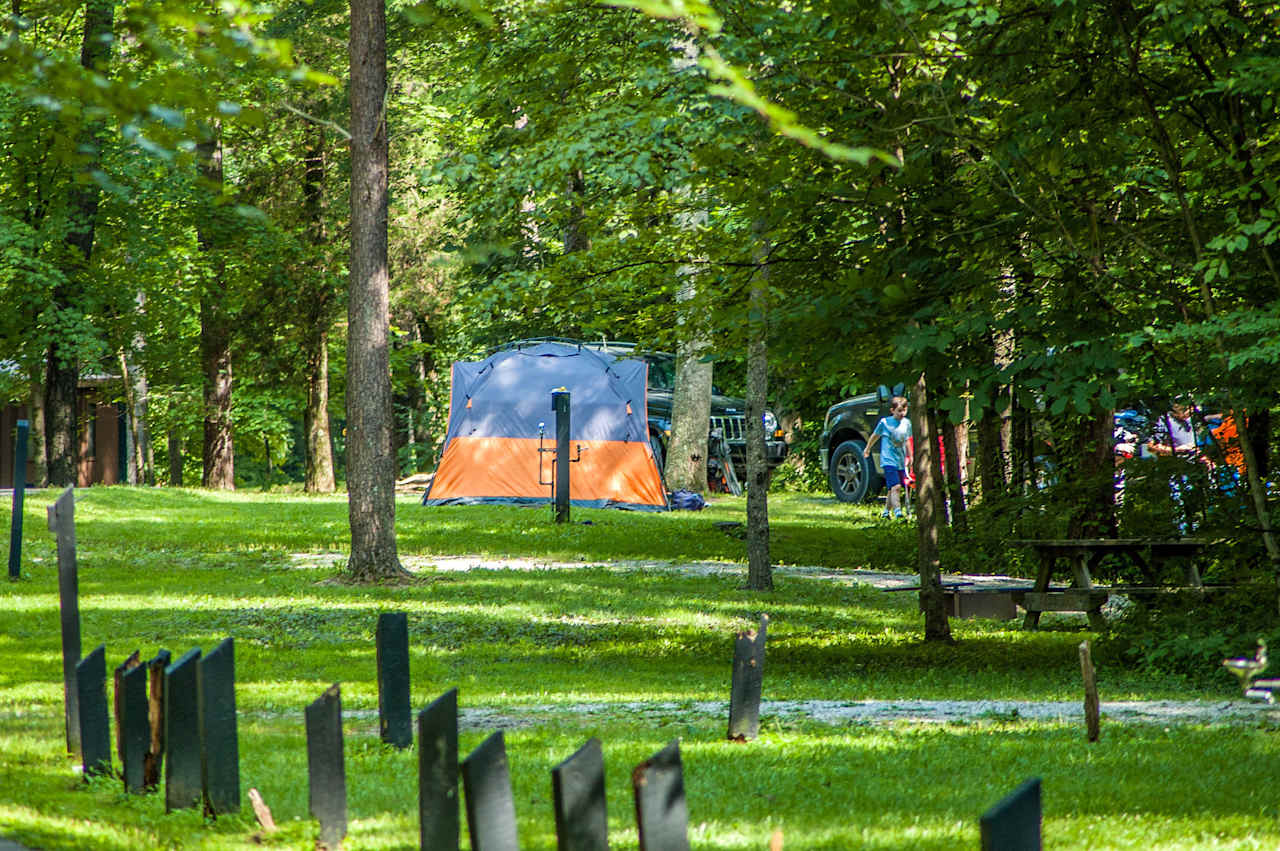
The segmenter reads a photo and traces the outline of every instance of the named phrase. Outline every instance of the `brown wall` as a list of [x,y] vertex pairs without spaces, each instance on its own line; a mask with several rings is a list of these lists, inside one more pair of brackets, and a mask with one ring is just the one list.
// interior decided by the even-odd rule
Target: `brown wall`
[[[82,388],[78,397],[77,426],[80,456],[76,486],[85,487],[95,484],[118,484],[121,480],[121,460],[119,450],[119,416],[115,406],[100,403],[98,390]],[[14,482],[16,424],[18,420],[28,418],[26,406],[7,406],[0,409],[0,488],[13,488]],[[32,484],[33,465],[28,458],[26,483]]]

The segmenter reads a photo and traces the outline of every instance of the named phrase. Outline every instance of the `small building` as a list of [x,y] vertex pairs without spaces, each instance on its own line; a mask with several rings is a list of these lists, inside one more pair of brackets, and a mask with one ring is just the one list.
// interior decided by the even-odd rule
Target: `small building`
[[[123,404],[113,402],[113,390],[121,380],[114,376],[87,376],[80,379],[77,395],[77,434],[79,441],[78,488],[98,484],[117,484],[125,480],[127,409]],[[0,488],[13,488],[17,423],[21,419],[30,419],[27,405],[8,405],[0,409]],[[33,464],[28,459],[26,481],[32,483]]]

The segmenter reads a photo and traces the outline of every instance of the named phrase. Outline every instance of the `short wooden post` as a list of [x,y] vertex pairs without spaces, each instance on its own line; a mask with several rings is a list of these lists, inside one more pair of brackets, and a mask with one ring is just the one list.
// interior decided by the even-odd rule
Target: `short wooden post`
[[166,812],[198,806],[202,797],[202,776],[197,662],[201,654],[200,648],[193,648],[165,669],[163,690],[164,700],[164,740],[166,756],[164,762]]
[[81,750],[75,672],[81,653],[81,640],[78,604],[78,581],[74,516],[74,488],[68,487],[47,510],[49,529],[55,533],[58,558],[58,569],[63,666],[65,719],[68,753],[80,756]]
[[1041,780],[1032,777],[984,813],[980,820],[981,844],[982,851],[1038,851],[1042,848],[1041,839],[1042,809],[1041,802]]
[[689,851],[688,832],[688,814],[683,785],[682,764],[678,741],[673,741],[668,746],[634,769],[632,775],[640,851]]
[[746,741],[757,738],[759,733],[759,712],[762,694],[762,685],[768,616],[762,613],[758,630],[739,633],[736,638],[731,687],[728,739],[738,741]]
[[608,826],[602,746],[598,739],[592,737],[572,755],[552,769],[553,798],[558,851],[608,851]]
[[165,705],[164,694],[165,672],[171,661],[171,653],[167,650],[160,650],[157,655],[146,664],[148,671],[148,710],[147,714],[150,730],[150,740],[148,750],[144,758],[144,787],[149,790],[156,790],[160,784],[165,747]]
[[228,637],[198,662],[199,736],[202,796],[206,814],[213,816],[240,811],[239,756],[235,691],[234,639]]
[[1098,742],[1100,734],[1100,707],[1094,666],[1091,659],[1090,643],[1087,639],[1079,645],[1079,652],[1085,692],[1084,701],[1084,711],[1086,723],[1087,737],[1088,742]]
[[[118,677],[116,689],[118,752],[121,760],[124,789],[127,793],[140,794],[146,790],[145,768],[151,737],[148,713],[147,683],[148,669],[140,664],[135,664]],[[139,655],[135,652],[129,659],[136,662]]]
[[421,851],[457,851],[460,839],[457,698],[458,693],[455,687],[438,698],[418,715],[419,769],[419,814]]
[[410,704],[410,682],[407,614],[401,613],[380,613],[376,630],[376,658],[379,694],[379,712],[381,740],[398,748],[406,748],[412,745],[412,728]]
[[123,729],[124,675],[141,664],[139,652],[135,650],[126,660],[114,669],[113,676],[113,715],[115,723],[116,745],[116,756],[123,764],[125,747]]
[[340,684],[334,684],[305,709],[309,789],[309,812],[320,824],[319,847],[331,849],[339,847],[347,832],[347,807]]
[[516,815],[503,733],[499,731],[490,736],[468,756],[461,766],[468,824],[473,851],[519,851]]
[[77,712],[80,729],[79,735],[84,775],[89,776],[111,773],[110,740],[110,724],[106,694],[106,678],[105,645],[100,645],[77,664],[75,672]]

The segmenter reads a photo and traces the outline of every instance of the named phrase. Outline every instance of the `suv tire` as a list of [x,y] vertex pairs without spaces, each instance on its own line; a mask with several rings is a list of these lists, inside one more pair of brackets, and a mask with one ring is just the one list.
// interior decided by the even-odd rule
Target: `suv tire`
[[865,444],[862,440],[850,440],[840,443],[832,454],[829,464],[828,473],[829,485],[839,501],[846,502],[862,502],[866,500],[871,491],[872,481],[876,474],[871,459],[863,455]]

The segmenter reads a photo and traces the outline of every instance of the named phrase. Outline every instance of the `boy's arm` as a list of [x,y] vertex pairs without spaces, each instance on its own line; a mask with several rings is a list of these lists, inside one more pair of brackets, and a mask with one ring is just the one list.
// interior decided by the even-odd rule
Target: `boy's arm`
[[869,439],[864,449],[863,453],[864,457],[869,457],[873,446],[878,442],[881,436],[880,425],[878,424],[872,435]]

